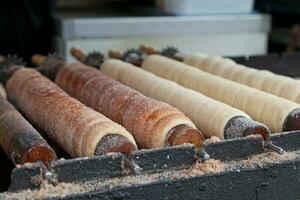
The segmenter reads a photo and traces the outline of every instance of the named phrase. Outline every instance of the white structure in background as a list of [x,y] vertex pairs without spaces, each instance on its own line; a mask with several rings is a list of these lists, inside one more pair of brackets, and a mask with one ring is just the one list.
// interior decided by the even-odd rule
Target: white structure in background
[[112,18],[96,17],[81,18],[80,16],[74,17],[59,15],[55,15],[57,34],[55,40],[57,51],[64,56],[67,61],[71,61],[72,59],[69,53],[69,49],[74,46],[79,47],[86,51],[99,50],[106,52],[110,49],[125,50],[129,48],[137,47],[141,44],[147,44],[155,47],[160,48],[172,45],[177,47],[183,52],[189,53],[196,52],[203,52],[209,54],[228,56],[253,55],[262,54],[266,53],[268,33],[270,29],[270,16],[263,14],[233,14],[229,15],[212,15],[190,16],[180,16],[138,17],[118,17]]

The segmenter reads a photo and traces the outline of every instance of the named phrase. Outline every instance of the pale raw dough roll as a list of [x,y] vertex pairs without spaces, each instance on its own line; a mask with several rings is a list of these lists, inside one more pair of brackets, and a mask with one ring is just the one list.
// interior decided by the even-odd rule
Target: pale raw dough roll
[[294,110],[300,107],[300,105],[288,100],[263,92],[259,90],[242,85],[220,77],[212,75],[196,68],[174,60],[158,55],[151,55],[145,59],[142,65],[142,68],[153,73],[165,78],[169,78],[171,80],[175,80],[179,83],[185,86],[200,92],[210,97],[220,101],[226,103],[243,111],[250,115],[252,118],[265,124],[270,128],[272,132],[280,132],[283,130],[285,121],[288,115]]
[[177,126],[182,125],[186,125],[192,128],[196,128],[193,122],[180,111],[177,109],[167,104],[148,97],[133,89],[118,82],[94,68],[78,63],[72,63],[64,66],[57,74],[55,82],[72,96],[73,96],[92,108],[102,113],[109,118],[125,127],[134,137],[140,148],[161,148],[167,145],[168,133]]
[[251,118],[248,115],[228,105],[212,99],[203,95],[198,92],[183,87],[175,82],[164,79],[130,64],[125,62],[113,59],[108,59],[102,64],[100,68],[102,72],[127,85],[141,92],[146,95],[168,103],[181,110],[190,118],[191,118],[198,128],[204,133],[206,137],[217,136],[224,139],[224,133],[225,127],[229,120],[238,116],[243,116],[247,118]]
[[53,139],[59,143],[71,156],[76,157],[94,156],[97,145],[104,136],[111,134],[116,134],[126,137],[131,143],[135,145],[135,141],[131,135],[126,129],[99,113],[84,105],[68,95],[55,84],[43,76],[38,72],[32,69],[22,68],[14,73],[8,81],[6,86],[7,88],[9,100],[13,102],[31,121],[43,130]]
[[295,102],[300,103],[300,81],[286,76],[278,75],[266,70],[259,70],[235,63],[235,62],[227,58],[223,58],[218,56],[209,56],[204,54],[196,53],[196,54],[185,56],[184,63],[195,67],[205,71],[239,83],[273,94],[277,96],[285,98]]

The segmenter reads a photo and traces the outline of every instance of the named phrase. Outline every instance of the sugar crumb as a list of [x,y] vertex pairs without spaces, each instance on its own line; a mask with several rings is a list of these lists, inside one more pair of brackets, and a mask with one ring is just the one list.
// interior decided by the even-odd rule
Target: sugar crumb
[[204,143],[207,144],[215,144],[220,142],[222,140],[220,138],[216,136],[214,136],[210,137],[210,138],[205,140]]

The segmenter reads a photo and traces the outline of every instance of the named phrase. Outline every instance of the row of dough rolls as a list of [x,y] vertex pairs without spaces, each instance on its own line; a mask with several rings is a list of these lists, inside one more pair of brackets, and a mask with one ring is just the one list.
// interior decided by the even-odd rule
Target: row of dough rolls
[[[102,72],[127,85],[141,92],[146,95],[168,103],[181,110],[189,117],[190,117],[197,126],[205,135],[207,137],[215,136],[223,138],[229,121],[237,117],[242,117],[252,120],[249,116],[243,112],[228,105],[212,99],[201,94],[201,93],[185,88],[174,82],[164,79],[130,64],[116,59],[107,59],[100,67]],[[228,134],[225,138],[230,137]],[[233,129],[236,131],[239,129]]]
[[[142,64],[142,68],[164,78],[175,81],[184,86],[200,92],[210,97],[230,105],[241,110],[250,115],[253,119],[261,122],[265,124],[270,128],[272,132],[281,132],[287,130],[286,125],[291,113],[298,113],[300,105],[291,101],[269,94],[253,88],[248,87],[208,73],[185,64],[159,55],[151,55],[146,58]],[[292,129],[300,129],[298,121]]]
[[7,82],[6,87],[9,100],[15,104],[26,116],[31,122],[43,130],[73,157],[85,157],[94,156],[99,144],[101,144],[102,139],[106,139],[111,136],[120,136],[131,145],[131,149],[136,149],[136,144],[131,134],[126,129],[99,113],[84,105],[67,94],[55,84],[35,70],[26,68],[21,68],[14,73]]
[[72,63],[70,64],[66,64],[57,74],[55,82],[72,96],[76,98],[85,104],[105,115],[114,121],[125,127],[128,131],[132,133],[137,143],[140,148],[158,148],[173,144],[168,144],[168,138],[172,132],[185,131],[188,136],[175,139],[171,138],[172,140],[185,143],[191,142],[192,143],[198,145],[202,144],[203,138],[202,134],[195,127],[192,121],[177,109],[167,104],[145,96],[137,91],[122,84],[105,75],[95,68],[89,67],[80,63]]
[[224,58],[217,56],[211,56],[204,54],[197,53],[195,54],[186,56],[184,59],[184,63],[195,67],[205,71],[236,82],[270,93],[280,97],[282,97],[298,103],[300,103],[300,81],[292,78],[280,75],[275,74],[267,70],[259,70],[235,63],[232,59]]

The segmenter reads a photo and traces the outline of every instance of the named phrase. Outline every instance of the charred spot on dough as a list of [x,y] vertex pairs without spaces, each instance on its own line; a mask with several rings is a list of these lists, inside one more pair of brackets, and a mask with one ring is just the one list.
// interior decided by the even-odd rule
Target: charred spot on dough
[[287,131],[300,130],[300,108],[298,108],[296,109],[291,112],[290,112],[285,121],[283,127],[283,131],[285,132]]
[[170,145],[170,146],[174,146],[183,144],[188,143],[194,144],[198,148],[202,146],[204,139],[204,137],[202,133],[195,128],[189,126],[185,124],[181,124],[176,126],[170,130],[166,138],[166,143]]
[[95,154],[96,155],[101,155],[112,152],[119,152],[130,155],[131,154],[135,151],[137,150],[136,146],[125,137],[121,135],[115,134],[109,134],[105,136],[99,141],[99,142],[96,147]]
[[236,138],[244,137],[253,134],[258,134],[262,136],[265,140],[267,138],[270,132],[268,128],[264,125],[263,124],[250,119],[242,116],[236,116],[229,120],[226,125],[224,131],[224,135],[225,139]]

